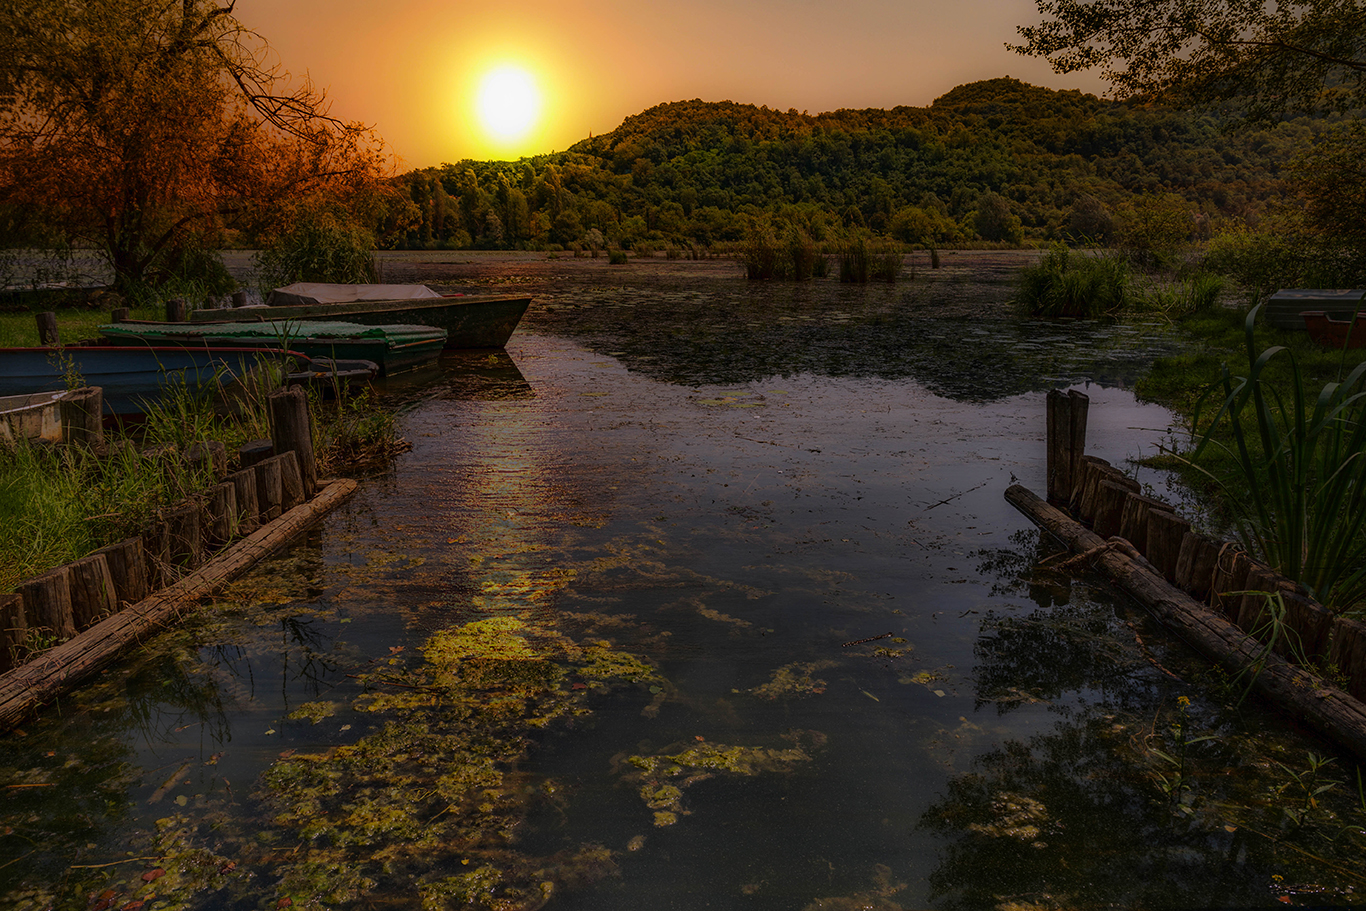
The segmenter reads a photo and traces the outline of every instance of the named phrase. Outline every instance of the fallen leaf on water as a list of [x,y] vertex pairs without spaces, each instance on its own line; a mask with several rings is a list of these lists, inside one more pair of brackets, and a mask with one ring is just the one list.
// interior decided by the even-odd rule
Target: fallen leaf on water
[[161,868],[155,868],[155,869],[144,872],[141,877],[142,880],[149,883],[154,881],[165,875],[165,870]]
[[866,690],[860,690],[861,693],[869,698],[874,700],[880,702],[880,699],[872,694]]

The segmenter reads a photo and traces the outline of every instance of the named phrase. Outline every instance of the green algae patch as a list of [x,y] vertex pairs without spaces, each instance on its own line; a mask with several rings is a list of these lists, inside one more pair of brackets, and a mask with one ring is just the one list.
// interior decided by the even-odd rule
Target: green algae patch
[[337,707],[335,702],[325,700],[305,703],[300,705],[287,716],[290,720],[306,720],[315,725],[327,718],[336,714]]
[[825,744],[825,735],[815,731],[791,731],[783,737],[791,745],[785,748],[750,747],[707,742],[702,739],[682,750],[651,755],[631,755],[624,760],[632,768],[623,775],[627,781],[635,785],[646,806],[654,811],[654,825],[658,827],[673,825],[679,817],[692,813],[683,806],[684,790],[700,782],[718,776],[751,777],[767,773],[789,773],[799,763],[810,762],[815,751]]
[[560,890],[616,873],[612,852],[591,844],[547,858],[525,854],[516,847],[528,812],[558,792],[553,781],[535,782],[518,768],[530,749],[532,733],[558,721],[589,715],[592,695],[625,688],[664,690],[666,682],[651,665],[601,639],[580,644],[554,630],[511,616],[499,615],[435,633],[421,649],[422,661],[407,665],[398,656],[377,663],[362,677],[369,691],[357,699],[354,709],[383,717],[381,726],[354,743],[315,753],[298,752],[283,756],[262,775],[256,792],[278,837],[272,841],[277,896],[295,903],[418,902],[422,908],[493,908],[511,911],[539,908]]
[[819,671],[839,666],[839,662],[831,660],[821,660],[815,662],[795,663],[783,666],[774,671],[769,682],[753,688],[748,692],[761,698],[771,700],[786,696],[791,697],[824,694],[827,685],[826,681],[813,676]]

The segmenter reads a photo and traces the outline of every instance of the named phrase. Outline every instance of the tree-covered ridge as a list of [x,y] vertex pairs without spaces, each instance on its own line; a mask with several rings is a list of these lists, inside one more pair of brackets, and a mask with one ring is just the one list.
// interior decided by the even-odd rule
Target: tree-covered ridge
[[1002,77],[960,86],[925,108],[841,110],[816,115],[727,102],[685,101],[659,105],[626,119],[615,131],[581,141],[565,152],[510,162],[462,162],[403,175],[415,205],[413,227],[388,237],[395,246],[517,248],[580,244],[661,247],[739,241],[757,217],[792,224],[819,242],[855,228],[921,245],[1106,235],[1137,195],[1188,211],[1195,231],[1226,218],[1253,222],[1286,192],[1281,170],[1307,146],[1321,122],[1302,120],[1257,130],[1228,131],[1211,116],[1153,106],[1125,105],[1075,91],[1053,91]]

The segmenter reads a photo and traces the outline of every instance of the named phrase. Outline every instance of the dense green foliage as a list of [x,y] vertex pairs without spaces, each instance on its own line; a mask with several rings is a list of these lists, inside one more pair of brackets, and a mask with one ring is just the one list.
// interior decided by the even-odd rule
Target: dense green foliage
[[1116,315],[1128,302],[1131,278],[1128,262],[1115,255],[1094,255],[1072,252],[1064,245],[1056,245],[1037,263],[1022,270],[1017,302],[1028,315],[1039,317],[1080,317],[1091,318]]
[[1146,245],[1199,238],[1223,219],[1255,221],[1287,193],[1282,170],[1323,128],[1319,121],[1295,121],[1263,130],[1227,132],[1215,117],[1155,107],[1128,106],[1075,91],[1052,91],[1004,77],[958,87],[925,108],[843,110],[816,115],[733,103],[690,101],[660,105],[626,119],[615,131],[579,142],[568,151],[510,162],[463,162],[409,173],[400,178],[421,217],[381,239],[388,246],[410,248],[525,248],[622,246],[635,249],[743,244],[756,222],[773,222],[776,237],[793,225],[821,246],[840,245],[848,234],[865,232],[924,247],[1037,240],[1106,240],[1112,233]]

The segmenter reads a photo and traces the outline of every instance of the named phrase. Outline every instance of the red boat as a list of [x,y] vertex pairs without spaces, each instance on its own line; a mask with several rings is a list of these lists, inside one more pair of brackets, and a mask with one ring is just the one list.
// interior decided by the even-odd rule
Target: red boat
[[1301,313],[1309,335],[1313,341],[1325,347],[1336,348],[1359,348],[1366,347],[1366,315],[1358,315],[1354,320],[1333,318],[1323,311],[1305,311]]

